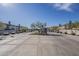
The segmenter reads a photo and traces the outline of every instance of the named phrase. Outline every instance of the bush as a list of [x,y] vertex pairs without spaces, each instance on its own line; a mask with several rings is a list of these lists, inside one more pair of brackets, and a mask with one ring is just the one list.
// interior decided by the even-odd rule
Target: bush
[[60,33],[62,33],[61,31]]
[[76,34],[72,32],[71,34],[73,35],[77,35]]
[[68,34],[66,31],[65,34]]
[[58,31],[57,33],[59,33]]
[[23,29],[19,32],[26,32],[26,29]]
[[56,32],[59,33],[59,31]]

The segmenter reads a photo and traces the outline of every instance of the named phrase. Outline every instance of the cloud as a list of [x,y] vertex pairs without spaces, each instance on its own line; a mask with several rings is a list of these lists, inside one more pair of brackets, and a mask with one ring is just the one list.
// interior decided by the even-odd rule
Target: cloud
[[72,3],[55,3],[54,6],[56,8],[59,10],[62,10],[72,12],[73,11],[71,7]]
[[8,7],[14,7],[14,4],[10,3],[0,3],[0,6],[7,8]]

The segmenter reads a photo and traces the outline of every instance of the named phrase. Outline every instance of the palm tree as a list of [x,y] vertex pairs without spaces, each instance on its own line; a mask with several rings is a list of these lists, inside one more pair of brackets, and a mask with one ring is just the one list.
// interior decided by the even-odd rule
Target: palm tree
[[60,27],[63,25],[59,24],[59,28]]
[[69,24],[69,29],[73,30],[72,29],[72,21],[70,19]]

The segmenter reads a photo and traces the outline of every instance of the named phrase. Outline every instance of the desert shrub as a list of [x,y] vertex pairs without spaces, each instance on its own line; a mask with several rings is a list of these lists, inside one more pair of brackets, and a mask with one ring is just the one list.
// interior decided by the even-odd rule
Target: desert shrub
[[73,32],[70,34],[75,35],[77,35]]
[[62,33],[61,31],[60,33]]
[[21,34],[23,32],[26,32],[26,29],[24,29],[20,30]]
[[56,32],[59,33],[59,31]]
[[68,34],[66,31],[65,34]]
[[59,31],[55,31],[58,33],[59,33]]

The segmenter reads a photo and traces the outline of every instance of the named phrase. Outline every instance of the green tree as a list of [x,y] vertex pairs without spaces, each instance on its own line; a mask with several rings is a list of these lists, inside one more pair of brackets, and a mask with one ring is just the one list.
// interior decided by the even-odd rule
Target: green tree
[[32,23],[31,26],[32,30],[36,30],[40,33],[42,34],[42,32],[44,29],[44,27],[45,29],[47,24],[45,23],[39,22],[39,21],[35,23]]
[[79,29],[79,22],[77,21],[73,23],[72,26],[72,27],[76,29],[76,30]]
[[6,28],[6,25],[4,23],[0,22],[0,30],[2,30]]
[[36,28],[36,24],[34,23],[31,24],[31,29],[34,31]]
[[64,24],[64,28],[67,29],[68,29],[67,26],[67,24]]

